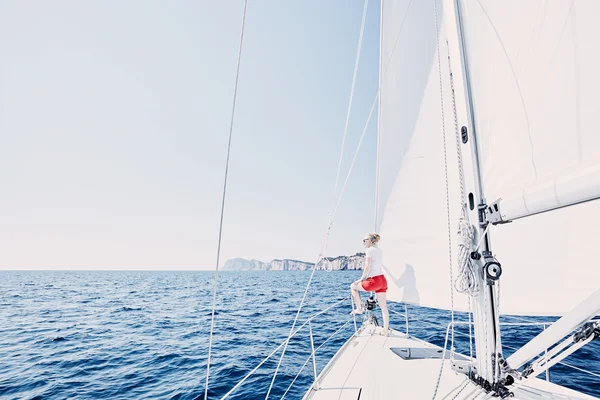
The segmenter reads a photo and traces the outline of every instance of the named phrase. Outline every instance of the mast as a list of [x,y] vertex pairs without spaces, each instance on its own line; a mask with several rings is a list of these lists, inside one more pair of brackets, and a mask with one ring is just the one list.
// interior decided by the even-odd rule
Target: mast
[[[475,374],[492,385],[497,382],[501,375],[495,372],[499,361],[495,355],[498,348],[501,355],[501,339],[499,335],[499,319],[496,294],[499,289],[496,281],[501,273],[501,268],[493,256],[489,231],[486,230],[488,224],[485,213],[487,206],[481,174],[481,166],[475,120],[475,110],[471,90],[466,42],[462,23],[461,0],[454,0],[455,33],[457,36],[458,54],[451,59],[455,64],[458,60],[462,74],[463,88],[466,106],[466,122],[461,129],[462,143],[461,150],[467,163],[470,161],[471,171],[465,170],[465,177],[468,194],[467,207],[470,221],[478,221],[474,225],[476,233],[476,241],[481,243],[477,253],[473,253],[471,258],[474,265],[480,289],[478,294],[472,297],[474,322],[476,357]],[[451,45],[448,51],[452,58]]]

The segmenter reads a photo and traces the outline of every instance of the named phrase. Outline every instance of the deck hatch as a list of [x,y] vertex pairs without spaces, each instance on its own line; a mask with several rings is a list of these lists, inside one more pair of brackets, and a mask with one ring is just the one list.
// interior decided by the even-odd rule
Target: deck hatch
[[[407,347],[393,347],[389,349],[402,358],[406,360],[425,359],[442,359],[443,350],[440,348]],[[453,358],[456,360],[468,360],[465,357],[455,353]],[[446,359],[450,359],[450,353],[448,350],[446,353]]]

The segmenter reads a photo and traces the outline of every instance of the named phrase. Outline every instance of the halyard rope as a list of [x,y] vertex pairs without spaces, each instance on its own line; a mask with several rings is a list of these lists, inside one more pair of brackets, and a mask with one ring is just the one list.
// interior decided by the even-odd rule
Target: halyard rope
[[[436,51],[438,71],[439,81],[440,99],[441,121],[443,143],[446,201],[448,239],[449,274],[451,309],[451,322],[450,326],[452,334],[451,339],[451,344],[450,357],[453,358],[454,350],[454,296],[452,262],[452,245],[451,222],[450,208],[449,191],[448,166],[448,161],[446,145],[446,133],[445,124],[444,103],[443,82],[441,64],[440,48],[437,5],[437,0],[433,0],[434,21],[436,34],[435,38],[436,42]],[[432,399],[436,397],[441,379],[445,361],[446,343],[445,344],[438,377]]]
[[468,219],[464,178],[462,154],[460,146],[461,139],[459,130],[453,78],[450,56],[448,54],[448,63],[454,119],[456,145],[460,183],[461,198],[462,204],[458,230],[458,244],[459,248],[458,261],[458,276],[454,284],[457,291],[472,296],[476,295],[479,290],[477,278],[470,258],[471,248],[474,240],[475,230]]
[[[455,136],[461,199],[462,203],[457,235],[458,247],[458,274],[454,286],[458,292],[468,295],[469,339],[469,346],[471,361],[473,358],[473,333],[471,323],[472,317],[471,300],[479,291],[478,279],[470,256],[475,234],[475,228],[469,223],[466,199],[466,193],[464,179],[464,170],[461,147],[461,135],[459,130],[454,83],[451,60],[449,50],[448,52],[448,64],[454,122]],[[481,243],[481,239],[486,236],[487,228],[475,249],[476,252]],[[449,46],[446,40],[447,48]]]

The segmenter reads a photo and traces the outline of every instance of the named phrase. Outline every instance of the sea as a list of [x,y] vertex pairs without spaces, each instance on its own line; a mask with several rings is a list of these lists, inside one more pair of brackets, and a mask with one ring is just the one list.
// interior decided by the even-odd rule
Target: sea
[[[176,271],[0,271],[0,399],[203,399],[206,380],[214,272]],[[264,399],[273,381],[269,399],[301,399],[314,380],[309,327],[306,323],[290,341],[282,358],[281,350],[273,352],[288,336],[310,275],[307,271],[225,271],[220,273],[215,305],[215,316],[208,388],[208,399],[219,399],[236,387],[229,399]],[[327,310],[312,320],[310,327],[313,333],[317,374],[356,330],[350,315],[349,284],[359,277],[360,271],[317,271],[307,293],[305,304],[298,316],[298,326],[316,313]],[[566,359],[566,363],[551,368],[549,378],[554,382],[600,398],[600,379],[581,370],[600,375],[600,340],[596,340]],[[408,306],[408,328],[411,335],[443,346],[450,315],[447,311]],[[531,325],[515,326],[502,326],[505,356],[509,354],[541,331],[542,327]],[[470,354],[468,327],[458,327],[455,333],[455,346],[458,352]],[[391,313],[391,326],[403,332],[407,329],[405,316]],[[528,318],[506,317],[503,322],[553,321],[553,318]],[[404,313],[404,304],[390,303],[391,310]],[[468,316],[458,313],[455,319],[465,321]],[[253,369],[257,369],[242,384],[238,385]],[[281,358],[280,367],[274,381],[273,376]]]

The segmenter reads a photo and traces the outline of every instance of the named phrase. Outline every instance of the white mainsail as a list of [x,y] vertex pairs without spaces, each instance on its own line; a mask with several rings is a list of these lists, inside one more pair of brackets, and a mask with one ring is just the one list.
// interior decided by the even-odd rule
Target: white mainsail
[[[600,2],[593,0],[559,1],[461,1],[477,134],[480,145],[484,190],[488,204],[502,197],[501,211],[517,216],[532,214],[597,197],[600,190],[600,135],[598,128],[600,112],[600,57],[598,53],[598,18],[600,14]],[[491,228],[492,246],[503,266],[501,309],[502,314],[562,315],[598,289],[600,272],[594,264],[593,252],[600,240],[600,201],[592,201],[513,221],[515,222]]]
[[[576,199],[587,200],[600,190],[600,138],[596,115],[600,115],[600,59],[595,50],[598,39],[595,17],[600,16],[600,3],[589,0],[546,2],[500,1],[462,1],[463,18],[485,195],[488,204],[502,197],[505,209],[542,210]],[[448,274],[448,235],[439,82],[432,3],[406,0],[383,1],[381,56],[382,62],[378,212],[386,265],[392,300],[440,308],[450,308],[450,288]],[[592,250],[600,238],[600,202],[593,201],[525,218],[491,229],[492,247],[503,265],[501,313],[521,315],[562,315],[597,290],[600,272],[590,264]],[[460,202],[453,119],[446,45],[440,40],[451,217],[452,260],[455,266],[455,234]],[[464,296],[455,297],[457,309],[465,309]],[[443,2],[438,1],[438,13],[442,16]]]
[[[439,71],[436,49],[436,34],[433,1],[387,0],[383,3],[381,50],[382,69],[381,90],[379,177],[379,228],[382,237],[381,246],[384,251],[384,263],[389,286],[388,299],[412,304],[445,309],[451,308],[451,297],[449,279],[449,245],[452,251],[452,260],[456,259],[456,231],[461,205],[459,175],[446,46],[440,46],[443,84],[446,137],[445,149],[442,133],[442,114]],[[455,295],[455,309],[468,310],[466,295]],[[443,12],[443,1],[438,1],[439,32],[444,32],[441,19]],[[445,153],[446,149],[449,198],[446,195]],[[447,198],[451,213],[450,232],[448,228]]]

